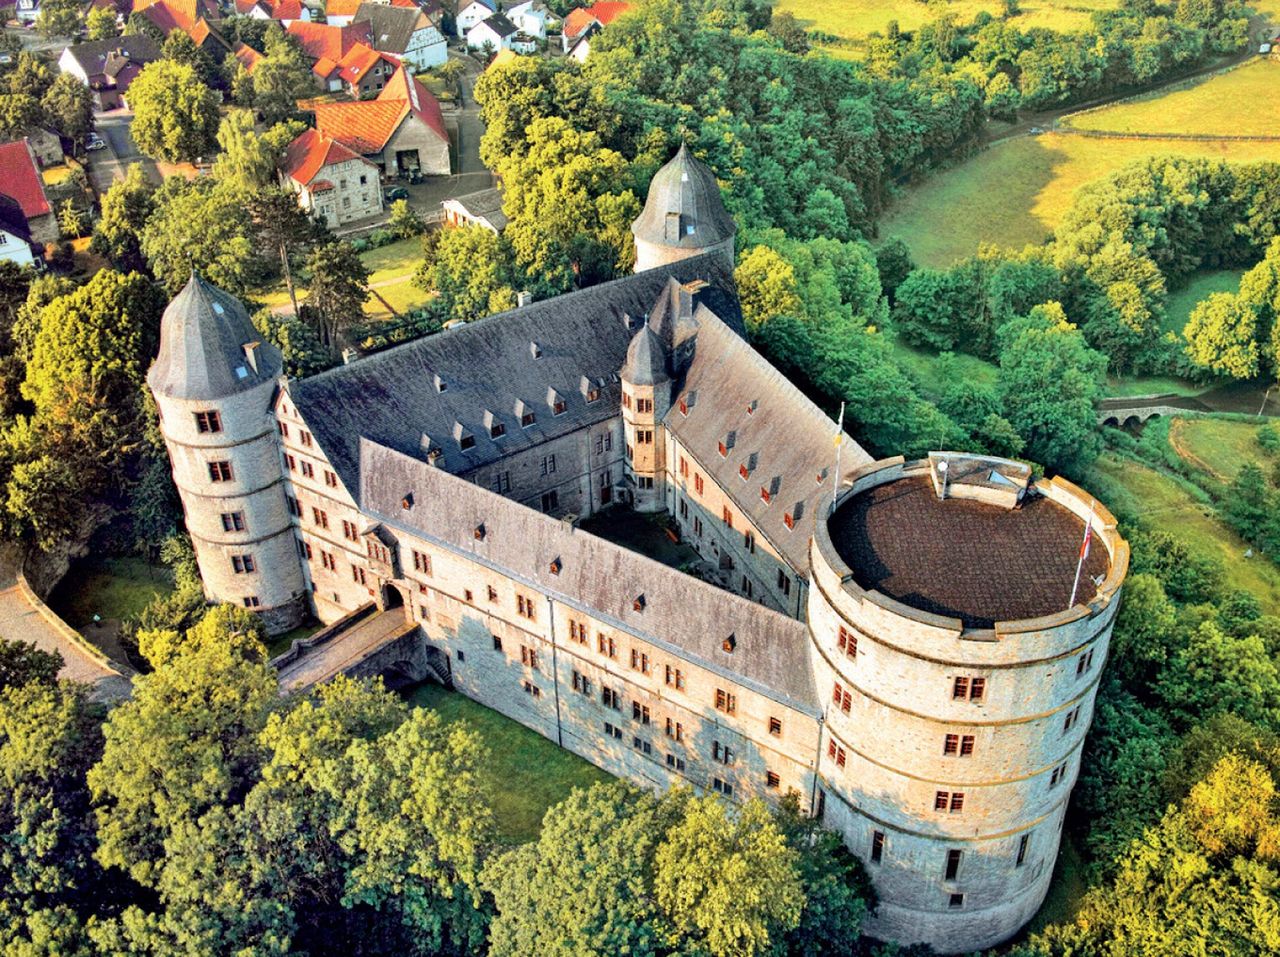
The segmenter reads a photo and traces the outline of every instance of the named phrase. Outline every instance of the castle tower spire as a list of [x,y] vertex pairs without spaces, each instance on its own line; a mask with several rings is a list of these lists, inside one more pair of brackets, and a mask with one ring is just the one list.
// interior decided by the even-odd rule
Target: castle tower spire
[[712,171],[694,156],[686,144],[682,144],[673,159],[660,169],[651,182],[643,211],[632,225],[636,249],[636,273],[710,251],[724,254],[729,269],[733,269],[735,224],[725,208],[718,184]]
[[283,364],[278,349],[261,339],[240,302],[194,274],[166,309],[162,319],[159,352],[146,377],[159,410],[161,426],[207,597],[260,611],[271,634],[295,627],[306,615],[306,587],[293,533],[272,406]]

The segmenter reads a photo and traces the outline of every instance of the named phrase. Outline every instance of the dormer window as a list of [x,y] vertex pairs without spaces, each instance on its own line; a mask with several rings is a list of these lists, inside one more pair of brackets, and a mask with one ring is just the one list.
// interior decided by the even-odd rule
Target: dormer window
[[587,403],[595,403],[600,397],[600,390],[598,385],[583,375],[580,380],[580,391],[584,396]]
[[547,391],[546,400],[552,409],[553,416],[563,415],[567,408],[565,400],[554,389],[550,388]]
[[587,390],[586,396],[586,400],[588,403],[592,403],[598,400],[600,396],[600,390],[596,387],[592,387]]
[[414,497],[412,491],[403,497],[401,503],[402,509],[407,510],[412,509],[414,502]]
[[562,568],[562,563],[559,557],[553,559],[549,566],[550,572],[554,575],[558,575]]
[[455,421],[453,432],[454,437],[458,444],[460,449],[465,451],[475,447],[475,438],[473,434],[459,423]]
[[752,400],[747,404],[746,409],[748,415],[753,415],[758,406],[758,400]]
[[740,476],[744,481],[748,479],[750,471],[745,463],[742,463],[739,468],[739,472]]
[[474,538],[479,541],[483,541],[486,535],[485,525],[482,523],[475,527],[473,534]]
[[438,393],[444,393],[447,389],[447,384],[438,374],[434,376],[434,384]]
[[761,500],[766,504],[770,504],[772,497],[770,490],[766,487],[762,486],[760,492]]
[[490,437],[496,439],[505,435],[505,425],[499,421],[495,421],[489,426]]
[[722,650],[727,653],[732,653],[736,647],[736,639],[735,634],[732,633],[726,637],[722,643]]
[[438,447],[429,450],[428,455],[428,464],[437,465],[443,454],[443,450]]
[[788,511],[784,516],[784,523],[788,529],[793,529],[795,522],[792,512]]
[[687,400],[682,397],[679,401],[678,405],[680,413],[685,416],[687,416],[689,411]]
[[646,602],[644,594],[640,594],[633,600],[633,610],[637,612],[643,612]]
[[535,342],[531,341],[529,345],[531,357],[536,360],[542,358],[542,351],[539,345]]
[[530,410],[526,410],[521,417],[521,424],[522,428],[526,428],[532,426],[536,421],[535,413]]
[[728,448],[726,443],[723,439],[718,444],[718,452],[721,457],[727,457],[728,452]]

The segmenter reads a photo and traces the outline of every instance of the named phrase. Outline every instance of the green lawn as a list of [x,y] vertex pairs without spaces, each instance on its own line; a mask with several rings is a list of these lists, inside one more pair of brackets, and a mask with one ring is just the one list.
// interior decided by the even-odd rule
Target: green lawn
[[432,709],[447,721],[464,721],[483,737],[489,750],[489,759],[481,770],[482,782],[491,795],[500,840],[514,845],[537,839],[546,810],[566,798],[573,789],[613,780],[611,776],[531,730],[460,694],[433,684],[422,684],[412,691],[407,699],[412,705]]
[[1243,466],[1251,462],[1261,465],[1265,474],[1271,475],[1271,460],[1255,440],[1260,423],[1197,417],[1193,418],[1174,418],[1170,428],[1170,442],[1181,458],[1216,481],[1226,484],[1232,481]]
[[1180,89],[1106,107],[1066,118],[1064,124],[1077,129],[1125,132],[1163,133],[1171,132],[1216,135],[1272,135],[1276,133],[1275,111],[1264,106],[1273,101],[1280,86],[1280,63],[1259,57],[1241,67],[1206,78],[1199,78]]
[[[925,395],[936,398],[941,395],[946,386],[940,375],[940,356],[930,350],[914,347],[897,340],[894,345],[894,354],[898,361],[916,381]],[[955,369],[962,379],[984,386],[994,386],[998,372],[997,366],[984,360],[961,353],[954,353]]]
[[1097,139],[1057,133],[1003,140],[952,168],[932,175],[907,190],[881,221],[880,235],[886,239],[897,236],[906,241],[917,263],[938,268],[975,253],[982,241],[1013,249],[1045,241],[1069,207],[1076,191],[1087,182],[1104,176],[1133,161],[1158,154],[1200,156],[1237,161],[1280,160],[1280,142],[1257,142]]
[[1185,287],[1169,294],[1166,305],[1166,315],[1162,328],[1162,332],[1173,332],[1181,335],[1192,312],[1199,303],[1215,292],[1236,292],[1243,272],[1239,270],[1207,270],[1195,274]]
[[91,623],[95,614],[106,620],[120,620],[136,616],[156,597],[172,591],[172,580],[168,567],[161,565],[151,566],[138,557],[92,557],[76,561],[49,597],[48,606],[72,627],[79,628]]
[[[370,271],[369,284],[389,283],[376,290],[396,310],[402,313],[425,304],[432,296],[411,285],[412,277],[423,258],[421,237],[413,237],[361,253],[360,257]],[[251,297],[268,307],[279,307],[288,304],[290,299],[282,282],[270,287],[254,291]],[[387,309],[374,297],[370,297],[364,307],[364,313],[372,318],[390,318]],[[299,304],[306,299],[306,288],[299,283],[295,288]]]
[[268,639],[266,643],[268,658],[273,658],[288,650],[294,640],[309,637],[323,626],[318,622],[313,620],[275,637]]
[[1220,559],[1225,567],[1225,580],[1227,588],[1249,591],[1260,601],[1268,614],[1280,614],[1280,568],[1264,557],[1243,558],[1249,546],[1218,520],[1211,505],[1201,500],[1189,489],[1178,481],[1145,465],[1112,455],[1103,455],[1092,469],[1102,480],[1095,483],[1091,477],[1086,477],[1083,487],[1119,486],[1127,500],[1122,510],[1137,514],[1152,528],[1164,531],[1187,542],[1193,549]]
[[1051,884],[1044,902],[1025,930],[1025,935],[1038,933],[1050,924],[1065,923],[1073,920],[1081,905],[1087,886],[1084,876],[1084,863],[1071,835],[1064,833]]

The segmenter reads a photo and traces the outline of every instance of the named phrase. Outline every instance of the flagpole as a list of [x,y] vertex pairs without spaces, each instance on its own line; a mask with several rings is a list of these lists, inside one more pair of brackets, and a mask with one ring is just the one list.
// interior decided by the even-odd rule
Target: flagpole
[[1094,502],[1091,501],[1089,516],[1086,522],[1084,536],[1079,553],[1077,567],[1068,609],[1072,608],[1076,603],[1077,593],[1084,561],[1088,553],[1092,529],[1092,520],[1094,513]]
[[840,480],[840,463],[843,433],[843,422],[845,411],[845,404],[842,400],[837,426],[837,430],[834,440],[836,449],[835,462],[835,474],[833,486],[833,496],[829,514],[833,514],[839,492]]

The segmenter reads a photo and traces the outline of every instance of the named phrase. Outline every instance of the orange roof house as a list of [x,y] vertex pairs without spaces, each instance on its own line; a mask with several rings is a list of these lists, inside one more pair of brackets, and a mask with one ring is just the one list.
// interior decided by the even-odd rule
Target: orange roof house
[[330,24],[319,24],[296,20],[287,27],[286,32],[296,38],[305,54],[313,60],[325,58],[337,64],[357,42],[372,46],[370,31],[367,23],[338,26]]
[[237,60],[244,66],[247,73],[251,75],[263,58],[263,54],[252,48],[242,42],[237,41],[232,51]]
[[382,208],[382,195],[378,166],[331,137],[326,136],[315,129],[308,129],[298,136],[287,147],[280,169],[284,184],[296,194],[300,206],[314,217],[322,217],[330,225],[338,225],[377,214]]
[[403,68],[398,67],[375,99],[366,101],[312,104],[316,129],[362,155],[379,162],[387,176],[416,172],[434,175],[444,175],[450,172],[449,139],[439,104],[427,89]]
[[563,24],[563,34],[567,43],[576,39],[593,23],[597,23],[601,26],[606,26],[630,8],[630,4],[621,0],[602,0],[586,8],[576,8],[567,15]]
[[352,96],[358,99],[364,99],[380,93],[400,65],[400,60],[384,52],[378,51],[362,43],[358,43],[352,47],[338,63],[338,74]]
[[194,29],[199,19],[216,20],[221,16],[215,0],[136,0],[133,11],[142,13],[166,35],[176,28],[189,33]]

